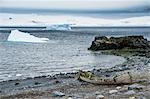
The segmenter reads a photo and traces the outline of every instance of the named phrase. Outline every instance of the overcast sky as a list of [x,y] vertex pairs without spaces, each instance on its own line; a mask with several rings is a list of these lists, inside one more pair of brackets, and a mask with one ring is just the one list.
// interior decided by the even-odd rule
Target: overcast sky
[[150,7],[150,0],[0,0],[0,7],[13,7],[30,8],[38,8],[55,9],[89,9],[104,10],[108,10],[125,9],[140,8],[146,8]]

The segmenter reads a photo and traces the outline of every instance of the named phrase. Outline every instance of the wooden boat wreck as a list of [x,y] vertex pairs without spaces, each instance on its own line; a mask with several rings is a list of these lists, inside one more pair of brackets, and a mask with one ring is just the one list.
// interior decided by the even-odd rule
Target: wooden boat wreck
[[108,77],[104,76],[97,76],[90,72],[82,71],[80,70],[78,73],[77,79],[91,83],[96,84],[100,84],[105,85],[103,84],[107,85],[111,85],[116,84],[114,85],[119,84],[131,84],[139,81],[140,80],[148,80],[149,78],[149,77],[145,75],[141,76],[143,75],[139,75],[139,73],[134,73],[134,74],[130,72],[126,72],[119,74],[117,74],[113,76]]

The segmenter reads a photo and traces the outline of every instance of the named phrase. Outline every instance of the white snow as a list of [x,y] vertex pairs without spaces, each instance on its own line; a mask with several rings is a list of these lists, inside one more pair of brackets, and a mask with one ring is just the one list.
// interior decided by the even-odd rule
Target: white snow
[[[70,26],[150,26],[150,16],[144,16],[128,18],[118,19],[109,19],[99,18],[78,16],[64,15],[45,15],[27,14],[14,14],[0,13],[0,26],[47,26],[47,29],[57,29],[61,30],[66,29],[70,29],[69,26],[69,24],[73,24]],[[65,25],[65,29],[64,27]]]
[[25,33],[18,30],[12,30],[10,34],[11,35],[9,35],[7,40],[9,41],[22,42],[29,42],[42,43],[49,41],[49,39],[47,38],[39,38],[29,34],[30,33]]

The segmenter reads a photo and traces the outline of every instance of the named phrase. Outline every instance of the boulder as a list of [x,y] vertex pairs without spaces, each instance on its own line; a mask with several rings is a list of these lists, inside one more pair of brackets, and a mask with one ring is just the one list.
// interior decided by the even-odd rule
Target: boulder
[[124,93],[126,95],[133,95],[137,93],[133,90],[130,90]]
[[54,97],[61,97],[65,96],[65,94],[59,91],[53,91],[52,93]]
[[97,94],[96,99],[103,99],[106,98],[102,95],[98,95]]
[[127,48],[131,49],[144,48],[142,49],[150,48],[150,42],[142,36],[133,36],[117,37],[112,37],[108,38],[104,36],[99,36],[101,37],[95,37],[95,39],[92,43],[91,48],[90,46],[89,50],[93,50],[95,51],[100,50],[104,50],[119,49]]
[[109,90],[109,94],[113,94],[118,92],[118,90]]
[[145,88],[145,86],[138,84],[133,84],[129,86],[128,89],[131,90],[141,90]]

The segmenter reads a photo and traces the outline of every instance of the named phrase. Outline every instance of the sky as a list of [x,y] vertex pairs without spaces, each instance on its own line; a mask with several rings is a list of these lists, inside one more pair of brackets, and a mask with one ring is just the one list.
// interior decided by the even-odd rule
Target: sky
[[131,9],[129,10],[140,8],[138,9],[144,8],[142,9],[146,9],[150,7],[150,0],[0,0],[0,7],[5,7],[16,8],[16,7],[23,8],[30,8],[47,9],[70,9],[76,10],[80,9],[85,10],[89,9],[92,10],[120,10]]

